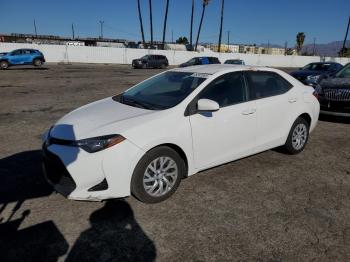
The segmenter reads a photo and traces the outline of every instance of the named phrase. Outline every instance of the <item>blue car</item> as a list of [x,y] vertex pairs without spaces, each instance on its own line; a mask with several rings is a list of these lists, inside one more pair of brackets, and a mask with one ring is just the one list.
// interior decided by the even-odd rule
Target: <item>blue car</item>
[[33,65],[37,67],[38,67],[42,66],[45,61],[44,55],[38,50],[32,49],[18,49],[8,53],[0,53],[0,69],[6,69],[11,66],[22,65]]
[[185,67],[197,65],[217,64],[220,64],[220,62],[218,58],[216,57],[194,57],[188,61],[179,65],[179,67]]

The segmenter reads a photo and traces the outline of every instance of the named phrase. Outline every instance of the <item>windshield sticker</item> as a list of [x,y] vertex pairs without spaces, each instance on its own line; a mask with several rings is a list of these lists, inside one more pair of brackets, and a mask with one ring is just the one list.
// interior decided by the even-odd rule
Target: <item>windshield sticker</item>
[[210,74],[206,73],[194,73],[190,76],[193,77],[203,78],[207,78],[211,75]]

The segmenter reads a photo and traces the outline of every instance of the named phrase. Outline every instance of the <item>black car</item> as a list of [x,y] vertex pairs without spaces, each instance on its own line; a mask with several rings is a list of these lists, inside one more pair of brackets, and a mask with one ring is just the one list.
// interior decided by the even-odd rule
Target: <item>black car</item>
[[338,116],[345,116],[350,117],[350,62],[340,71],[333,77],[323,79],[315,89],[316,93],[318,94],[318,98],[320,103],[321,109],[320,113],[323,114]]
[[185,67],[197,65],[217,64],[221,64],[221,63],[217,57],[194,57],[188,61],[179,65],[179,67]]
[[169,65],[168,60],[165,55],[146,55],[139,59],[134,59],[132,62],[132,67],[135,68],[165,68]]
[[315,86],[318,83],[323,79],[325,78],[334,76],[336,72],[337,72],[343,67],[341,64],[333,62],[317,62],[315,63],[311,63],[302,68],[301,68],[297,71],[292,72],[291,75],[303,83],[307,85]]

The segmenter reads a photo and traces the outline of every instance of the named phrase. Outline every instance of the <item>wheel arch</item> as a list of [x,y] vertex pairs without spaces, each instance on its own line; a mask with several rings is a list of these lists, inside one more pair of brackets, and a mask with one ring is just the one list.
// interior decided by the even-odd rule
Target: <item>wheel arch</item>
[[188,176],[189,167],[188,158],[184,150],[179,146],[175,144],[171,143],[164,143],[153,147],[148,150],[147,151],[145,154],[151,150],[152,150],[156,148],[164,146],[164,147],[168,147],[172,149],[178,153],[180,157],[184,160],[186,169],[185,176],[185,177],[189,177]]
[[299,117],[304,119],[309,125],[309,127],[311,127],[312,119],[310,115],[311,114],[305,113],[303,113],[296,118],[300,118]]

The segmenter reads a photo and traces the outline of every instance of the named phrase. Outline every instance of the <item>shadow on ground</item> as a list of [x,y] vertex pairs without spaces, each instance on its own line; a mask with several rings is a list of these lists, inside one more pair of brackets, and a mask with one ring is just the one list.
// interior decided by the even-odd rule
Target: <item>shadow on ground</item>
[[350,124],[350,117],[343,117],[324,115],[321,114],[319,117],[319,120],[322,121],[334,123],[349,124]]
[[[20,153],[0,160],[0,261],[56,261],[63,256],[67,256],[66,261],[154,261],[156,257],[156,249],[153,241],[149,239],[135,219],[133,212],[129,204],[123,200],[110,200],[102,208],[95,211],[89,216],[90,226],[86,231],[82,232],[68,254],[69,244],[55,223],[53,218],[47,216],[48,220],[28,227],[23,227],[23,222],[31,215],[31,210],[20,211],[25,200],[47,196],[51,194],[53,190],[45,181],[41,168],[41,154],[39,150]],[[12,209],[4,218],[4,211],[10,205]],[[75,223],[79,223],[78,217]]]

